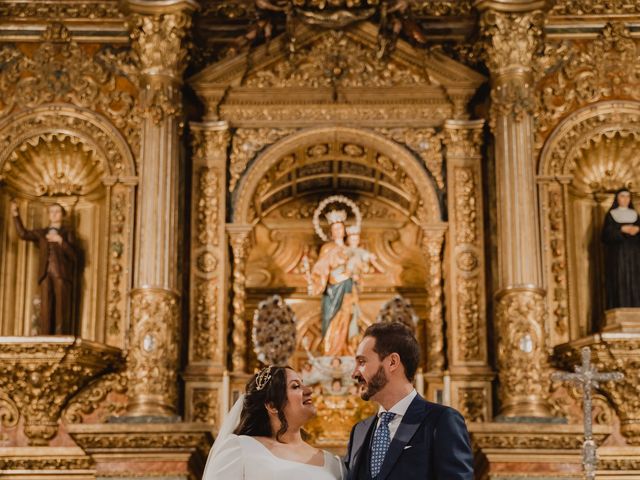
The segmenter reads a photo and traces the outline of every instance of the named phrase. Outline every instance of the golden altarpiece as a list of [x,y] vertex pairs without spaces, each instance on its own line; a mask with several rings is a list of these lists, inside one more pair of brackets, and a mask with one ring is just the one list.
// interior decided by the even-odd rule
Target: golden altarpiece
[[[308,263],[316,261],[322,242],[314,229],[314,213],[324,198],[346,196],[361,216],[361,242],[383,267],[364,272],[358,298],[361,315],[372,320],[397,294],[410,303],[423,353],[419,384],[428,399],[450,404],[466,416],[476,456],[476,478],[580,478],[582,421],[580,391],[550,381],[552,371],[573,369],[582,346],[591,346],[598,368],[624,372],[625,381],[602,384],[594,399],[595,439],[600,447],[598,479],[640,476],[640,310],[604,308],[601,224],[616,188],[638,189],[640,117],[640,8],[636,2],[489,0],[276,2],[194,0],[52,1],[1,0],[0,15],[0,475],[7,478],[198,478],[222,416],[259,363],[252,321],[266,299],[281,296],[296,319],[295,352],[289,362],[301,370],[309,356],[321,352],[321,299],[307,290]],[[62,204],[79,253],[73,285],[72,331],[45,337],[36,325],[43,303],[38,290],[38,248],[19,239],[14,224],[13,203],[28,229],[46,226],[47,206]],[[341,452],[351,423],[368,408],[347,395],[340,401],[319,390],[320,416],[310,429],[316,443]],[[287,4],[296,12],[295,24],[275,7]]]

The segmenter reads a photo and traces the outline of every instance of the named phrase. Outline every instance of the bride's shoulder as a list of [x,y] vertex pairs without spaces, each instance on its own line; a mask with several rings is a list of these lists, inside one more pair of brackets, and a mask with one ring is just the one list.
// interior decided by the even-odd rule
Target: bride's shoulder
[[329,471],[335,479],[340,480],[346,478],[346,470],[341,458],[333,453],[323,450],[325,457],[325,469]]

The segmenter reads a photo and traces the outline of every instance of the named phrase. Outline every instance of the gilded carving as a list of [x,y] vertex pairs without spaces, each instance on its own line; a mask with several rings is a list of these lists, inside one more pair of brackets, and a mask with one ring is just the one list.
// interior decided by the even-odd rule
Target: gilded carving
[[220,177],[218,168],[202,166],[198,169],[197,212],[197,240],[200,246],[204,247],[211,246],[217,246],[219,241],[218,238],[219,219],[218,204]]
[[233,316],[232,320],[233,328],[232,338],[234,347],[232,354],[232,361],[234,372],[244,372],[246,368],[247,358],[247,328],[245,316],[245,305],[246,293],[245,289],[246,279],[245,270],[248,253],[251,243],[251,229],[250,228],[238,228],[233,230],[229,230],[230,241],[233,254],[233,298],[232,302],[233,310]]
[[179,87],[182,73],[186,67],[187,51],[182,45],[183,40],[191,26],[191,17],[189,13],[181,12],[157,15],[144,15],[136,14],[132,15],[131,35],[133,52],[135,52],[143,78],[143,84],[140,96],[141,108],[144,115],[151,119],[157,126],[167,118],[180,114],[181,98]]
[[553,15],[594,15],[598,16],[616,14],[635,14],[640,13],[640,4],[632,0],[608,0],[605,2],[598,0],[561,0],[556,2],[550,12]]
[[43,18],[48,20],[52,18],[83,19],[105,19],[124,18],[124,14],[116,3],[108,1],[75,3],[68,2],[64,3],[53,3],[46,1],[33,0],[25,3],[21,2],[10,2],[0,5],[0,17],[7,19],[11,17],[22,19],[29,17]]
[[440,372],[444,367],[444,326],[442,296],[443,292],[442,285],[442,252],[445,229],[431,230],[423,229],[422,248],[428,260],[429,272],[427,289],[428,295],[429,318],[426,330],[427,342],[427,348],[426,363],[428,372]]
[[0,425],[6,428],[12,428],[16,426],[20,417],[20,414],[17,406],[9,396],[4,393],[5,392],[0,391]]
[[193,391],[192,405],[193,419],[194,422],[207,423],[217,423],[218,412],[219,410],[219,393],[217,389],[200,389],[198,388]]
[[551,260],[551,270],[554,287],[549,290],[551,293],[551,311],[553,315],[555,331],[561,336],[567,332],[569,323],[568,316],[569,316],[566,249],[564,231],[564,222],[562,190],[557,186],[550,186],[548,193],[548,207],[549,241]]
[[217,354],[218,347],[216,341],[218,337],[217,307],[218,297],[218,288],[215,279],[197,279],[194,287],[195,293],[195,319],[194,317],[195,331],[192,332],[193,338],[193,354],[195,360],[201,360],[210,358],[214,358]]
[[637,72],[640,67],[640,47],[626,26],[621,23],[607,23],[595,41],[573,43],[570,48],[563,47],[555,48],[550,46],[544,54],[551,59],[556,59],[547,66],[547,75],[539,82],[538,89],[541,114],[539,120],[541,126],[539,136],[548,134],[560,118],[582,106],[594,103],[608,98],[640,100],[640,79]]
[[481,15],[480,24],[485,46],[484,59],[492,74],[491,109],[491,122],[494,126],[497,117],[511,116],[517,121],[522,120],[524,116],[533,114],[536,105],[533,84],[532,72],[534,55],[538,52],[542,45],[544,14],[539,10],[522,13],[504,13],[486,9]]
[[467,422],[482,422],[487,421],[485,413],[485,406],[487,402],[486,393],[486,389],[482,387],[469,387],[459,389],[459,410]]
[[[62,413],[62,419],[67,423],[82,423],[84,415],[90,414],[96,410],[105,399],[110,392],[125,393],[127,389],[127,376],[120,372],[105,374],[97,380],[91,383],[71,399]],[[122,406],[115,404],[111,404],[107,406],[109,414],[117,415],[122,413]]]
[[428,170],[434,178],[439,189],[444,190],[442,139],[441,134],[438,134],[434,128],[422,128],[418,129],[410,128],[377,128],[375,131],[405,146],[421,158]]
[[40,132],[45,131],[54,132],[62,129],[84,139],[87,146],[103,153],[106,160],[104,167],[109,177],[122,179],[131,182],[135,174],[135,163],[129,147],[119,132],[113,127],[107,124],[99,115],[71,105],[62,106],[56,105],[50,105],[14,114],[0,125],[0,165],[4,166],[0,176],[0,180],[4,180],[5,173],[10,166],[5,166],[5,162],[11,164],[13,158],[10,154],[27,138],[34,138],[34,132]]
[[482,301],[480,294],[480,286],[478,277],[476,276],[469,278],[459,276],[456,283],[457,307],[457,336],[458,352],[462,360],[481,360],[483,356],[482,341],[484,341],[484,334],[481,332],[484,326],[480,314],[480,305]]
[[[640,370],[640,359],[637,353],[640,349],[640,341],[632,335],[612,334],[603,333],[601,338],[588,345],[591,349],[594,367],[600,371],[616,371],[623,372],[625,376],[622,381],[615,381],[599,382],[599,388],[611,402],[620,419],[620,429],[629,445],[640,445],[640,385],[637,380]],[[563,346],[559,352],[558,361],[564,366],[573,368],[575,364],[580,362],[580,345],[575,348]]]
[[454,167],[454,181],[456,209],[456,244],[473,244],[476,242],[478,233],[477,218],[476,190],[474,169],[466,167]]
[[93,379],[109,369],[117,366],[120,361],[120,351],[115,348],[79,339],[68,338],[61,341],[43,342],[15,341],[12,336],[0,343],[0,389],[13,403],[5,401],[1,403],[9,408],[9,417],[5,416],[5,422],[13,422],[15,405],[24,419],[24,433],[27,437],[30,445],[47,445],[58,431],[58,422],[62,411],[71,397]]
[[405,106],[400,104],[385,105],[380,103],[375,103],[368,105],[321,104],[309,105],[272,105],[267,107],[262,105],[246,104],[237,105],[230,102],[223,104],[220,108],[220,116],[235,123],[251,122],[252,124],[259,123],[265,127],[276,122],[288,126],[295,124],[299,126],[318,126],[319,122],[354,121],[360,124],[379,126],[405,124],[409,119],[427,123],[434,126],[453,116],[453,107],[447,103]]
[[237,184],[250,162],[254,159],[256,154],[262,150],[267,146],[273,144],[282,138],[294,133],[296,129],[283,129],[265,128],[251,129],[239,128],[234,132],[230,160],[231,163],[229,168],[230,172],[229,190],[233,192]]
[[514,289],[503,292],[497,301],[496,316],[496,325],[499,332],[497,359],[500,385],[499,394],[502,405],[502,411],[505,416],[531,415],[548,416],[548,409],[546,403],[549,393],[549,372],[546,345],[545,322],[546,315],[544,297],[541,291],[530,289]]
[[86,195],[101,186],[101,180],[104,174],[105,164],[104,157],[93,147],[85,144],[80,138],[62,133],[48,133],[30,138],[22,143],[12,152],[2,168],[2,172],[8,184],[18,191],[37,196],[55,196]]
[[276,62],[271,66],[248,75],[244,85],[251,87],[264,88],[278,87],[282,88],[299,87],[388,87],[400,85],[429,85],[430,81],[426,70],[411,69],[394,61],[388,61],[378,58],[375,49],[365,46],[355,41],[342,31],[329,31],[317,41],[302,48],[293,55]]
[[89,470],[95,467],[94,462],[90,457],[52,458],[27,458],[23,457],[13,458],[9,457],[7,458],[0,458],[0,470],[7,471],[15,470],[38,471],[38,470],[53,471],[58,475],[60,471],[79,470]]
[[133,290],[131,294],[131,312],[130,343],[127,358],[127,368],[129,379],[128,395],[129,399],[128,412],[136,414],[172,414],[177,403],[177,373],[179,362],[179,300],[175,293],[162,289],[145,288]]
[[[67,102],[85,108],[89,108],[101,113],[111,120],[126,136],[132,149],[137,150],[139,129],[135,99],[136,79],[113,74],[113,68],[104,63],[100,52],[92,55],[73,41],[68,29],[62,23],[52,22],[43,35],[43,40],[31,57],[14,47],[7,46],[0,47],[0,62],[4,64],[0,76],[0,116],[8,115],[17,108],[32,108],[43,104],[57,102]],[[124,89],[117,82],[128,81],[128,88]]]
[[192,264],[192,288],[191,307],[193,322],[191,334],[192,342],[192,356],[194,361],[218,358],[220,354],[219,337],[218,274],[221,263],[219,256],[219,246],[221,238],[221,227],[224,223],[224,217],[221,213],[220,199],[224,194],[224,178],[222,169],[226,163],[226,155],[231,133],[226,128],[209,130],[194,126],[192,130],[192,142],[194,153],[194,196],[195,220],[193,228],[194,246]]
[[[582,433],[573,434],[551,435],[538,434],[518,435],[503,434],[500,435],[488,436],[472,434],[472,439],[475,446],[482,449],[498,448],[503,449],[548,449],[571,450],[580,450],[583,443],[583,437]],[[604,435],[594,435],[598,444],[602,442]]]
[[113,341],[117,344],[121,343],[120,337],[124,334],[124,327],[123,322],[126,317],[126,307],[127,284],[125,277],[129,256],[127,255],[129,247],[127,226],[129,223],[128,218],[130,210],[130,193],[120,186],[116,185],[113,190],[111,198],[109,254],[107,284],[107,304],[106,308],[107,326],[107,334],[111,337],[115,337]]

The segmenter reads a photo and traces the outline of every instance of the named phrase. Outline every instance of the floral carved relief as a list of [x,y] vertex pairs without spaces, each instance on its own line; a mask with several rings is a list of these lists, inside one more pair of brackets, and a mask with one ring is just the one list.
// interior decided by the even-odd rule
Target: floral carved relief
[[101,50],[93,55],[73,41],[69,31],[63,24],[54,22],[49,24],[38,47],[30,57],[15,47],[7,45],[0,48],[0,62],[3,66],[0,76],[0,117],[14,112],[19,108],[32,108],[45,104],[57,102],[65,102],[98,112],[106,117],[125,135],[132,150],[137,151],[139,147],[139,123],[136,104],[137,80],[134,75],[127,75],[116,66],[111,65]]
[[135,412],[138,405],[145,407],[146,399],[150,398],[166,412],[171,413],[177,402],[177,376],[179,336],[179,302],[177,296],[166,290],[146,288],[134,290],[131,295],[131,313],[130,344],[127,360],[127,369],[129,377],[129,410]]
[[[496,311],[497,330],[500,334],[497,357],[500,385],[499,395],[505,414],[518,413],[518,406],[536,397],[546,399],[549,394],[549,376],[544,326],[546,313],[544,298],[541,292],[536,290],[514,289],[505,292],[498,301]],[[543,405],[537,405],[539,413],[547,413]]]

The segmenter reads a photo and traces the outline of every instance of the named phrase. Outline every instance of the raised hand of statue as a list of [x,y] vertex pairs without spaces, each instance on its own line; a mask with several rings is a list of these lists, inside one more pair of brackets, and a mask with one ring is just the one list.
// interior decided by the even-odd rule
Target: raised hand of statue
[[11,214],[14,218],[15,217],[19,216],[19,211],[18,206],[15,200],[12,199],[10,203]]

